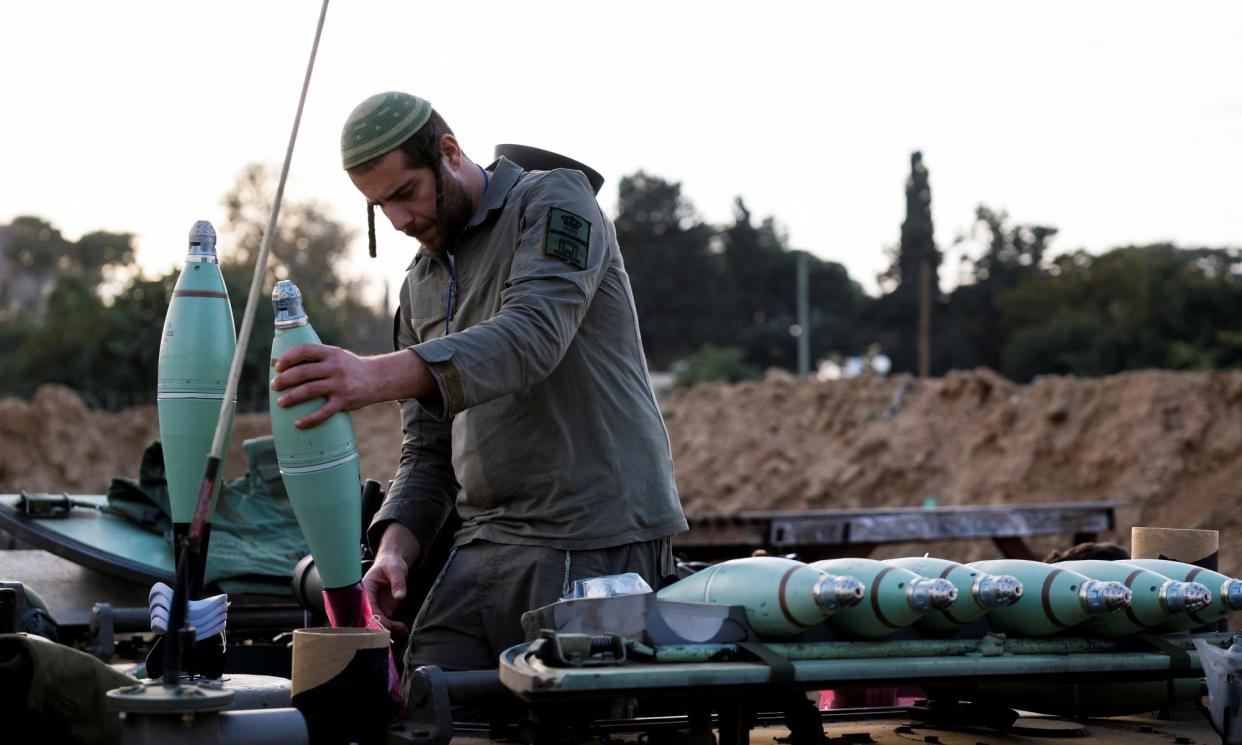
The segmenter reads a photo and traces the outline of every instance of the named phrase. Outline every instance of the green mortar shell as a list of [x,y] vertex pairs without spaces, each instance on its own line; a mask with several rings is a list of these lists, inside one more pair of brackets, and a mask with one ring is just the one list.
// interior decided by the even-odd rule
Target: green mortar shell
[[[157,406],[173,522],[192,521],[236,344],[232,313],[224,283],[216,263],[187,261],[178,279],[165,318],[157,366]],[[222,481],[218,479],[208,514],[210,522]],[[224,444],[227,451],[232,420],[232,410]]]
[[971,563],[967,566],[992,574],[1006,574],[1016,577],[1024,586],[1023,596],[1014,605],[993,609],[987,614],[990,623],[996,630],[1028,636],[1043,636],[1059,632],[1087,621],[1091,618],[1080,600],[1079,591],[1083,582],[1090,581],[1087,577],[1059,566],[1018,559],[998,559]]
[[991,681],[986,685],[964,694],[972,702],[998,705],[1043,714],[1079,717],[1115,717],[1173,708],[1179,704],[1199,698],[1201,691],[1201,681],[1197,678],[1177,678],[1169,681],[1107,682],[1075,683],[1069,682],[1047,683],[1025,683],[1005,681]]
[[[297,419],[318,409],[326,399],[319,398],[286,409],[276,404],[281,392],[270,391],[270,410],[273,438],[282,477],[292,506],[326,589],[356,584],[361,578],[360,522],[361,518],[359,461],[352,420],[347,412],[339,412],[314,428],[299,431],[293,424]],[[271,356],[272,361],[299,344],[321,342],[312,327],[307,324],[289,329],[276,329]],[[269,380],[277,373],[270,367]]]
[[224,283],[217,264],[206,262],[187,262],[178,278],[165,318],[158,360],[157,393],[224,393],[236,343],[234,322]]
[[361,518],[358,460],[356,456],[352,460],[327,469],[306,474],[281,474],[287,493],[325,588],[332,589],[354,585],[361,580],[361,549],[359,529]]
[[989,609],[976,600],[974,588],[977,579],[987,574],[953,561],[934,557],[905,557],[883,561],[885,563],[900,567],[925,577],[938,577],[950,581],[958,590],[958,600],[947,611],[931,611],[917,620],[914,625],[921,630],[931,633],[955,631],[986,613]]
[[[358,452],[351,416],[346,412],[340,412],[314,428],[302,430],[293,426],[296,420],[315,411],[325,403],[326,399],[319,398],[287,408],[281,407],[276,403],[282,392],[270,391],[269,398],[274,440],[278,461],[282,469],[307,467],[341,459]],[[272,363],[286,352],[301,344],[321,344],[319,338],[310,324],[275,331],[271,359]],[[276,374],[274,367],[269,367],[269,382]]]
[[778,637],[796,635],[822,622],[833,611],[822,607],[815,601],[814,588],[827,574],[801,562],[778,557],[752,557],[728,561],[708,567],[657,592],[660,599],[743,606],[751,627],[761,636]]
[[856,637],[869,638],[883,638],[911,625],[925,614],[909,603],[907,592],[911,581],[920,579],[920,575],[906,569],[875,560],[863,558],[840,558],[814,562],[810,566],[829,573],[856,577],[865,587],[865,595],[857,606],[839,611],[829,619],[829,624],[835,631]]
[[1165,609],[1159,599],[1160,588],[1171,578],[1150,570],[1127,565],[1121,562],[1098,560],[1061,561],[1057,565],[1077,572],[1092,579],[1121,582],[1131,589],[1132,595],[1130,606],[1120,612],[1095,617],[1086,622],[1081,628],[1084,633],[1112,637],[1128,635],[1161,625],[1178,615]]
[[[207,399],[199,398],[158,399],[157,406],[160,424],[160,433],[173,522],[186,523],[192,522],[219,413],[222,398]],[[223,479],[217,478],[206,520],[211,522]],[[224,441],[225,453],[229,445],[235,406],[230,405],[229,419]]]
[[1202,610],[1175,615],[1161,629],[1167,631],[1184,631],[1215,623],[1227,616],[1231,609],[1226,603],[1225,586],[1233,580],[1224,574],[1188,563],[1159,559],[1129,559],[1122,563],[1156,572],[1177,581],[1200,583],[1208,587],[1212,594],[1211,602]]

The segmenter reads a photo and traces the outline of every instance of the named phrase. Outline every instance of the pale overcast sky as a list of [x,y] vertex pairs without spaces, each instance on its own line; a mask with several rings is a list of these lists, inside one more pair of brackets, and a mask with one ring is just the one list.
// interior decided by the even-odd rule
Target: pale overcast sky
[[[756,217],[772,215],[787,228],[793,246],[842,263],[870,291],[886,261],[882,249],[898,240],[910,150],[923,149],[931,175],[937,241],[947,248],[981,202],[1009,210],[1016,221],[1057,225],[1056,248],[1101,251],[1119,244],[1172,240],[1182,244],[1242,246],[1242,3],[1080,2],[519,2],[338,0],[331,5],[285,198],[317,198],[364,236],[363,203],[339,168],[338,128],[357,101],[379,90],[403,89],[429,98],[453,125],[468,154],[486,163],[496,142],[517,142],[559,151],[593,165],[609,179],[600,200],[615,213],[617,182],[638,169],[682,183],[684,193],[708,222],[728,222],[734,196],[742,194]],[[224,221],[220,199],[247,162],[282,160],[319,8],[318,0],[182,2],[41,2],[0,5],[0,223],[24,213],[45,216],[71,238],[94,229],[135,232],[144,268],[161,272],[180,262],[194,220]],[[381,225],[381,261],[366,264],[363,236],[354,245],[354,268],[396,282],[416,245]]]

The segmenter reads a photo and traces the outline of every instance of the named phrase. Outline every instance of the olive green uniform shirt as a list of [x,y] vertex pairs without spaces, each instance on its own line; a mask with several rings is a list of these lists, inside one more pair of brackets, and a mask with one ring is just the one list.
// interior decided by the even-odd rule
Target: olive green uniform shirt
[[368,534],[374,546],[389,520],[401,521],[426,548],[454,503],[464,523],[456,538],[457,546],[477,539],[581,551],[667,537],[688,529],[676,492],[668,436],[651,388],[643,354],[632,293],[612,223],[604,216],[584,175],[571,169],[529,173],[502,157],[495,165],[481,204],[451,252],[420,251],[411,266],[401,296],[397,335],[399,346],[410,348],[428,364],[438,384],[438,395],[402,403],[404,437],[401,466]]

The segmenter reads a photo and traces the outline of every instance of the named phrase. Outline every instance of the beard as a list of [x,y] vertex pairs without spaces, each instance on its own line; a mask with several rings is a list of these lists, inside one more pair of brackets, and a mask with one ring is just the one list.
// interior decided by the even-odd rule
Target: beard
[[446,174],[437,168],[435,173],[436,187],[436,232],[440,245],[426,248],[437,251],[451,251],[473,214],[470,194],[464,180],[452,173]]

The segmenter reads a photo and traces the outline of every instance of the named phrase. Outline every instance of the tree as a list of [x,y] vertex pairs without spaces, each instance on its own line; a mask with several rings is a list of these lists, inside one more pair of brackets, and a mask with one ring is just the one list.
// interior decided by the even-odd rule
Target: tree
[[59,270],[70,252],[71,245],[51,223],[35,216],[21,216],[14,219],[0,237],[0,313],[19,313],[36,320],[42,318],[46,307],[46,302]]
[[757,226],[752,223],[752,215],[739,195],[734,203],[734,222],[720,233],[726,277],[721,289],[728,300],[726,327],[733,330],[733,338],[725,340],[744,349],[746,363],[761,367],[778,366],[792,370],[796,359],[796,342],[789,329],[796,321],[796,257],[786,247],[786,237],[772,217],[767,217]]
[[[57,276],[47,297],[45,319],[26,334],[14,354],[17,362],[19,395],[30,395],[41,383],[57,383],[74,388],[91,404],[98,406],[108,405],[98,374],[106,374],[110,362],[105,354],[106,342],[115,332],[104,320],[104,302],[94,293],[81,276],[75,273],[65,273]],[[154,377],[150,385],[154,390]]]
[[95,231],[84,235],[77,241],[69,255],[68,267],[81,273],[88,286],[97,287],[122,269],[132,264],[134,258],[133,233],[115,233],[104,231]]
[[720,258],[711,251],[712,229],[700,221],[692,205],[682,196],[680,184],[641,172],[623,178],[619,186],[618,210],[615,226],[634,295],[645,352],[652,366],[665,369],[676,359],[721,336],[721,308],[719,289],[722,277]]
[[1038,374],[1106,375],[1130,369],[1155,368],[1205,370],[1242,365],[1242,339],[1237,332],[1237,318],[1242,316],[1242,255],[1221,249],[1178,249],[1169,243],[1116,249],[1096,258],[1082,252],[1059,257],[1047,273],[1017,285],[1000,295],[1001,372],[1023,382]]
[[[879,278],[881,287],[890,288],[877,307],[877,337],[896,370],[914,370],[917,361],[918,329],[920,308],[921,274],[926,265],[931,306],[934,310],[940,303],[938,271],[943,255],[935,244],[933,220],[931,214],[931,193],[928,168],[923,164],[922,153],[916,150],[910,157],[911,169],[905,185],[906,215],[901,227],[900,243],[889,267]],[[933,343],[933,370],[943,369],[945,355],[939,344]],[[938,339],[945,324],[933,309],[932,322],[932,338]]]
[[1003,210],[995,210],[981,204],[976,210],[976,219],[974,229],[971,234],[976,237],[982,236],[987,250],[974,261],[974,283],[987,285],[995,294],[1015,286],[1027,278],[1038,276],[1045,271],[1044,258],[1051,240],[1059,231],[1054,227],[1031,225],[1008,226],[1008,213]]
[[[1009,225],[1007,212],[980,204],[976,210],[976,219],[970,231],[958,239],[958,244],[973,240],[983,245],[983,251],[970,262],[972,282],[961,285],[952,293],[947,310],[951,323],[942,339],[955,367],[984,367],[1003,370],[1002,351],[1013,328],[1001,324],[1001,296],[1024,283],[1043,277],[1050,269],[1046,256],[1051,241],[1057,233],[1057,228],[1038,225]],[[1074,334],[1084,333],[1080,327]]]
[[917,304],[919,278],[922,264],[927,263],[931,274],[931,288],[938,293],[938,270],[942,260],[942,254],[935,244],[933,220],[931,214],[931,193],[929,181],[929,171],[923,163],[921,151],[914,151],[910,157],[911,171],[906,183],[906,217],[902,224],[900,246],[895,268],[899,294],[912,297]]

